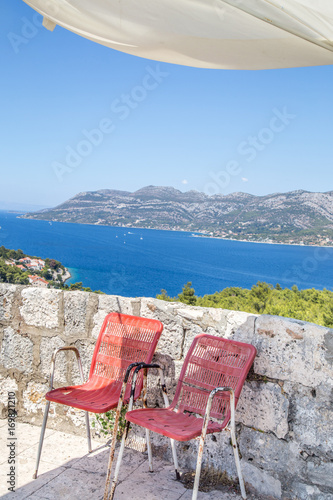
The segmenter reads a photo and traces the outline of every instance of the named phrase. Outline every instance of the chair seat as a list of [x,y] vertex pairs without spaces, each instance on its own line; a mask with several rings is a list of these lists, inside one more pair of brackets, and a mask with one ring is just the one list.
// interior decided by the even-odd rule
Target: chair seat
[[[201,435],[203,422],[203,418],[197,417],[188,413],[176,412],[167,408],[162,408],[152,409],[140,409],[127,412],[126,417],[128,421],[178,441],[187,441],[192,439]],[[223,430],[223,426],[215,422],[209,422],[208,426],[207,433],[221,432]]]
[[81,385],[63,387],[49,391],[44,397],[49,401],[67,405],[79,409],[96,413],[103,413],[117,407],[121,389],[121,384],[117,382],[113,382],[96,387],[96,385],[90,381]]

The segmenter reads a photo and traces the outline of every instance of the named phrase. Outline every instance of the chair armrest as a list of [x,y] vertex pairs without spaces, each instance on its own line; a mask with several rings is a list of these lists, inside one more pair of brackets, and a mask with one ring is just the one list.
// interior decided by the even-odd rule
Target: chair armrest
[[212,403],[215,396],[218,392],[229,392],[230,394],[230,403],[231,415],[231,419],[234,419],[235,407],[235,401],[234,390],[230,387],[225,386],[227,387],[218,387],[212,390],[209,395],[207,402],[206,409],[205,417],[208,416],[209,419]]
[[83,384],[84,382],[84,376],[83,371],[82,364],[79,351],[78,350],[75,346],[63,346],[65,347],[56,348],[53,352],[51,359],[50,381],[50,386],[49,390],[53,390],[53,384],[55,368],[55,364],[56,358],[59,352],[64,351],[72,351],[75,353],[78,364],[80,374],[82,382]]
[[235,399],[234,390],[230,387],[217,387],[211,391],[208,397],[205,414],[204,416],[202,430],[202,436],[204,440],[206,434],[209,421],[212,404],[214,398],[217,393],[223,391],[230,393],[230,397],[231,425],[233,430],[235,426]]

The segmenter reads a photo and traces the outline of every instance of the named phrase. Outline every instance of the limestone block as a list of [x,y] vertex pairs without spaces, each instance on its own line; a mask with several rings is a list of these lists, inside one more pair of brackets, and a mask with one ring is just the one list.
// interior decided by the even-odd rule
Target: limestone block
[[[199,334],[204,333],[220,337],[229,338],[239,341],[246,342],[247,338],[249,335],[253,336],[255,316],[242,312],[210,308],[196,308],[203,311],[201,320],[197,323],[189,323],[185,325],[186,332],[183,350],[185,356],[195,336]],[[176,312],[181,315],[180,311]],[[190,306],[186,306],[191,310]]]
[[[170,403],[173,399],[176,387],[176,374],[175,363],[171,357],[158,352],[156,352],[153,357],[152,362],[158,364],[162,369],[167,390],[167,393]],[[148,407],[164,407],[164,402],[161,389],[159,375],[159,371],[156,369],[149,369],[147,383]]]
[[4,337],[3,339],[0,357],[0,365],[8,369],[13,368],[25,373],[32,373],[33,349],[33,343],[29,338],[17,333],[10,327],[9,327],[4,330]]
[[[236,478],[237,474],[233,452],[230,442],[230,434],[226,432],[206,436],[203,457],[203,467],[208,466],[220,471],[225,472],[231,477]],[[198,447],[198,440],[192,440],[185,442],[177,442],[177,456],[181,468],[195,470],[197,461]],[[151,437],[154,456],[157,455],[172,461],[172,457],[170,445],[168,438],[151,432]],[[141,435],[144,435],[141,428]]]
[[84,428],[85,426],[85,412],[82,410],[71,407],[67,407],[66,410],[66,415],[74,425],[75,427],[79,427]]
[[[192,344],[195,337],[200,334],[205,333],[201,327],[198,325],[194,324],[192,325],[188,325],[188,328],[184,329],[184,339],[182,353],[182,359],[186,359],[185,358]],[[219,336],[217,332],[214,332],[216,337],[217,336],[221,337],[224,335],[220,332]]]
[[177,314],[183,318],[186,319],[191,322],[195,322],[200,324],[203,319],[204,315],[204,308],[194,307],[186,307],[182,306],[181,308],[177,309],[176,310],[176,314]]
[[208,328],[212,329],[219,332],[225,331],[226,328],[228,311],[218,308],[211,308],[197,307],[191,306],[181,303],[174,303],[175,313],[184,319],[185,321],[184,325],[188,327],[194,324],[198,325],[202,329],[202,333],[206,332]]
[[272,383],[259,383],[254,381],[247,381],[244,386],[238,404],[236,411],[236,420],[250,427],[253,427],[259,430],[267,432],[272,432],[279,438],[284,438],[288,431],[288,416],[289,402],[286,396],[283,394],[279,385]]
[[184,332],[182,326],[175,323],[165,326],[157,346],[157,351],[170,356],[174,360],[178,360],[181,358],[182,348],[181,350],[182,344],[183,334]]
[[326,360],[327,351],[324,346],[325,338],[329,330],[323,327],[301,321],[274,316],[263,315],[256,319],[256,330],[251,342],[257,347],[258,353],[254,365],[255,373],[274,378],[296,382],[307,386],[313,387],[333,377],[332,365]]
[[141,317],[156,319],[162,322],[164,328],[156,350],[173,358],[172,359],[177,360],[181,358],[184,333],[184,330],[182,324],[182,319],[177,314],[177,308],[178,304],[162,301],[157,299],[143,298],[141,300]]
[[267,498],[281,499],[282,493],[281,483],[279,480],[254,466],[248,463],[242,461],[242,470],[245,482],[253,488],[255,492],[260,494]]
[[333,494],[327,493],[322,492],[317,486],[298,482],[294,482],[288,491],[288,498],[296,498],[299,500],[333,500]]
[[222,329],[226,326],[227,320],[227,318],[229,311],[224,309],[219,308],[215,308],[209,307],[211,308],[204,308],[205,313],[203,319],[207,326],[207,327],[211,327],[218,330]]
[[268,473],[278,473],[285,483],[289,481],[294,481],[295,476],[301,479],[306,477],[306,463],[300,453],[301,450],[296,442],[283,440],[279,439],[272,434],[263,433],[250,428],[244,427],[242,431],[238,442],[240,451],[244,461],[263,469]]
[[[9,377],[3,378],[0,374],[0,418],[5,418],[8,414],[8,394],[9,392],[13,392],[15,393],[18,389],[17,383],[16,383],[15,379]],[[17,401],[17,395],[16,397],[16,403]]]
[[64,332],[66,336],[78,335],[82,338],[86,336],[86,313],[90,294],[85,292],[77,291],[71,291],[69,292],[64,292]]
[[[35,414],[40,411],[44,411],[46,402],[45,398],[45,394],[48,392],[49,388],[48,384],[43,384],[31,381],[33,382],[29,382],[26,388],[23,393],[23,406],[27,413],[31,413]],[[49,416],[54,417],[56,416],[56,405],[51,403],[50,408]]]
[[22,317],[27,325],[32,326],[41,327],[44,329],[53,329],[59,327],[59,312],[60,300],[62,293],[60,290],[50,289],[41,289],[33,287],[23,289],[22,293],[23,303],[20,309]]
[[330,488],[333,494],[333,462],[321,462],[319,465],[314,462],[310,461],[308,463],[308,470],[307,468],[308,477],[313,483],[320,487]]
[[17,287],[15,285],[7,284],[0,284],[0,320],[10,320],[12,316],[12,308]]
[[[216,469],[216,470],[225,471],[230,477],[235,478],[237,477],[237,472],[234,458],[233,449],[231,445],[229,432],[222,432],[212,435],[206,436],[203,458],[203,463]],[[198,449],[198,442],[194,440],[192,444],[191,458],[192,468],[195,469]]]
[[93,329],[91,335],[93,338],[97,339],[101,329],[104,320],[107,315],[112,312],[117,312],[132,315],[132,306],[131,301],[134,299],[124,297],[116,296],[100,295],[98,305],[98,312],[94,315],[93,322]]
[[333,366],[333,329],[329,329],[325,335],[324,338],[324,343],[323,345],[325,352],[324,356],[329,365]]
[[[95,342],[92,342],[88,340],[79,340],[75,342],[75,344],[79,351],[84,373],[84,380],[87,381],[90,369],[92,359],[95,346]],[[77,362],[75,357],[72,364],[72,384],[81,384],[81,379],[78,368]]]
[[226,324],[225,331],[222,335],[226,338],[231,338],[238,341],[243,342],[247,342],[248,335],[253,335],[254,330],[254,326],[255,320],[257,316],[246,312],[236,311],[232,311],[224,310],[226,317]]
[[0,403],[7,405],[8,401],[8,392],[16,392],[18,389],[17,383],[14,378],[8,377],[4,378],[0,376]]
[[326,399],[321,395],[319,391],[298,385],[289,383],[284,383],[284,389],[289,395],[291,407],[291,422],[294,439],[298,441],[303,448],[311,454],[323,454],[329,459],[333,459],[333,435],[332,431],[333,411],[331,396],[331,391],[326,385]]
[[[44,376],[49,381],[51,365],[51,358],[53,353],[56,348],[65,347],[65,342],[59,337],[45,337],[41,339],[40,350],[40,368],[41,372]],[[64,384],[68,383],[67,376],[67,367],[66,356],[65,352],[59,352],[56,358],[55,367],[54,383],[59,383]],[[68,355],[75,356],[75,353],[68,353]]]

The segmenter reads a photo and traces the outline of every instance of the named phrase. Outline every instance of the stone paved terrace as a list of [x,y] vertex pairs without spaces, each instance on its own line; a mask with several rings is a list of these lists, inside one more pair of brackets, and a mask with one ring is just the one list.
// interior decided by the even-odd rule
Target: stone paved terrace
[[[92,454],[87,453],[86,439],[82,437],[49,429],[46,430],[43,451],[40,466],[40,474],[37,480],[31,479],[34,471],[40,428],[29,424],[17,422],[16,426],[17,432],[17,480],[15,492],[8,492],[8,488],[6,476],[9,466],[7,462],[8,453],[6,449],[7,439],[7,420],[0,420],[0,441],[1,445],[0,464],[0,499],[5,500],[21,500],[25,499],[38,500],[76,500],[101,500],[104,491],[105,477],[109,453],[109,445],[94,441]],[[125,449],[118,487],[115,496],[115,500],[139,499],[152,500],[191,500],[192,490],[186,489],[183,484],[175,480],[173,467],[170,463],[154,457],[154,473],[148,473],[148,460],[146,454],[129,449]],[[242,497],[229,489],[226,485],[224,491],[213,490],[209,492],[199,492],[198,500],[238,500]]]

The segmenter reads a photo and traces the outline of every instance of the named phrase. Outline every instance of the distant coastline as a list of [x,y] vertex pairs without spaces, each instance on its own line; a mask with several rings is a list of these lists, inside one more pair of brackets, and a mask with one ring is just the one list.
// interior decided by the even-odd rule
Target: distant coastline
[[279,241],[267,241],[253,240],[230,238],[231,237],[226,238],[221,236],[216,236],[204,233],[199,231],[179,228],[171,228],[155,227],[133,226],[125,226],[96,223],[83,222],[61,221],[53,219],[40,219],[24,217],[25,216],[21,215],[16,218],[31,220],[36,220],[43,221],[51,223],[51,222],[89,226],[111,227],[114,228],[133,230],[157,230],[161,231],[182,232],[189,233],[198,238],[207,238],[220,240],[227,241],[236,241],[240,242],[261,244],[280,245],[295,246],[304,247],[333,248],[333,244],[322,244],[324,245],[312,244],[290,243]]
[[72,275],[67,267],[65,267],[65,273],[63,277],[63,283],[65,284],[68,280],[72,278]]
[[226,240],[304,246],[333,246],[333,191],[318,193],[301,190],[257,196],[247,193],[237,192],[226,195],[220,194],[211,195],[193,190],[182,192],[171,187],[159,186],[147,186],[134,192],[105,189],[79,193],[70,199],[53,208],[23,214],[22,218],[128,228],[182,231],[193,233],[201,233],[202,237],[210,237]]
[[325,244],[321,245],[315,244],[310,244],[290,243],[274,241],[260,241],[252,240],[240,239],[226,238],[201,234],[203,235],[194,236],[192,237],[205,238],[209,238],[227,241],[234,241],[248,243],[262,244],[273,245],[277,245],[294,246],[312,248],[312,247],[317,248],[333,248],[333,245]]

